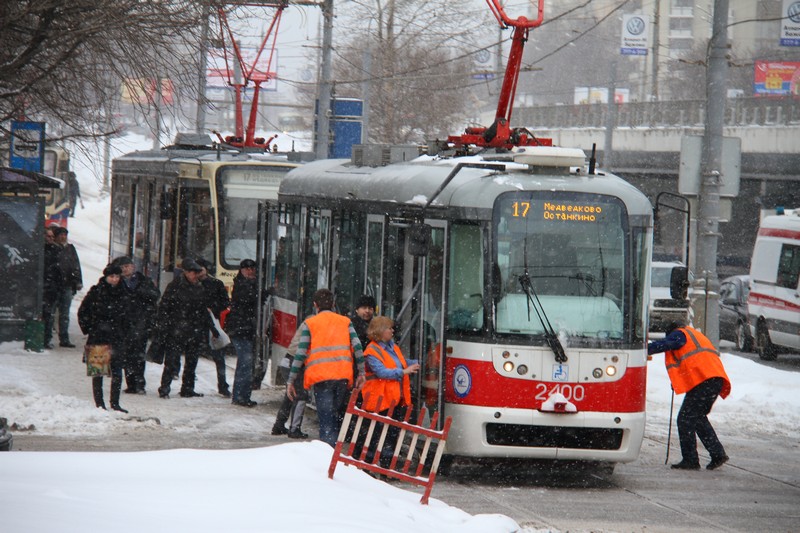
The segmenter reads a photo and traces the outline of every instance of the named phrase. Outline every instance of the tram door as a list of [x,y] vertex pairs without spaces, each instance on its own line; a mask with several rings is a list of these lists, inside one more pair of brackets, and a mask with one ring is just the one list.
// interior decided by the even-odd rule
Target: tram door
[[427,255],[413,255],[409,246],[411,242],[411,226],[407,224],[389,224],[386,231],[383,277],[383,309],[379,313],[391,317],[397,324],[396,339],[407,358],[418,360],[421,366],[420,372],[412,381],[414,407],[425,406],[429,414],[440,411],[443,398],[441,387],[443,375],[443,342],[446,284],[445,274],[446,222],[437,220],[425,220],[431,229]]
[[382,297],[384,253],[385,219],[384,215],[367,215],[367,230],[366,249],[364,271],[366,273],[365,280],[365,285],[363,293],[375,297],[377,308],[377,313],[383,315],[388,314],[383,310]]
[[[274,300],[273,293],[267,289],[273,287],[275,276],[276,259],[278,251],[278,216],[277,203],[273,201],[261,201],[258,206],[256,244],[256,256],[258,288],[258,300],[256,321],[257,329],[253,378],[253,389],[260,390],[262,381],[266,375],[271,360]],[[273,384],[279,360],[272,359]],[[276,353],[275,357],[279,359],[284,355]]]

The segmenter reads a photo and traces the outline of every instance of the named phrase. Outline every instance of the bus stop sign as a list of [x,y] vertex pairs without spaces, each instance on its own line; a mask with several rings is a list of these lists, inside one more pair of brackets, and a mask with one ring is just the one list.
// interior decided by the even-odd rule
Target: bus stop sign
[[45,122],[13,121],[11,124],[11,139],[9,164],[13,168],[42,173],[44,169],[44,158]]

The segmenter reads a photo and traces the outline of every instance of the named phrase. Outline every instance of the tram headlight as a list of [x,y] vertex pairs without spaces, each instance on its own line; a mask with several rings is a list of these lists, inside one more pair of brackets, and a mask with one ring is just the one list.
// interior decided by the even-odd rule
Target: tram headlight
[[595,368],[592,373],[592,374],[595,379],[599,379],[603,377],[603,373],[602,369],[598,368]]
[[503,369],[507,372],[512,372],[514,368],[514,363],[510,361],[507,361],[503,363]]
[[526,365],[522,364],[523,365],[519,365],[517,369],[517,373],[520,375],[524,375],[528,372],[528,368]]
[[611,377],[615,376],[617,372],[617,370],[615,366],[608,366],[606,369],[606,374]]
[[502,356],[504,359],[508,359],[510,356],[510,352],[506,350],[502,352]]

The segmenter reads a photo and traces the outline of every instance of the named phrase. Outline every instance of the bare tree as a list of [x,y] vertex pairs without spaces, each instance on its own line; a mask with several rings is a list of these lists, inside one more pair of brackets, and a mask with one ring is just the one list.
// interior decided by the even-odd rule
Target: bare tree
[[468,90],[473,61],[472,56],[480,48],[476,43],[481,36],[497,34],[488,7],[444,0],[365,0],[343,5],[338,13],[334,68],[337,95],[369,98],[370,140],[391,143],[421,142],[429,138],[455,133],[462,127],[465,107],[470,103]]
[[[192,91],[196,84],[198,35],[204,23],[202,17],[204,0],[8,0],[0,4],[0,131],[7,132],[9,119],[25,116],[30,119],[49,121],[64,136],[97,136],[109,134],[109,119],[117,108],[121,86],[127,83],[129,90],[148,89],[160,78],[170,78],[175,85]],[[154,102],[151,94],[135,104],[146,107]]]

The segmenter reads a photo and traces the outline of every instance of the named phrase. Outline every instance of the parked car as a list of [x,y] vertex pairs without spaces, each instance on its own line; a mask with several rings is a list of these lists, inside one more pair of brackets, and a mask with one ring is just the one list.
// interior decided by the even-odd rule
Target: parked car
[[13,443],[13,438],[11,434],[8,430],[7,420],[4,418],[0,418],[0,451],[10,451],[12,447]]
[[738,275],[724,279],[720,286],[719,311],[719,333],[720,339],[729,340],[734,342],[738,351],[749,352],[753,350],[753,338],[750,332],[748,306],[747,301],[749,294],[749,275]]
[[[686,268],[681,262],[659,262],[653,261],[651,269],[651,275],[649,309],[649,331],[656,332],[665,332],[667,328],[672,322],[679,321],[690,322],[690,303],[687,294],[688,287],[692,280],[692,273],[686,272]],[[674,286],[673,271],[678,272],[682,271],[689,275],[682,287]]]

